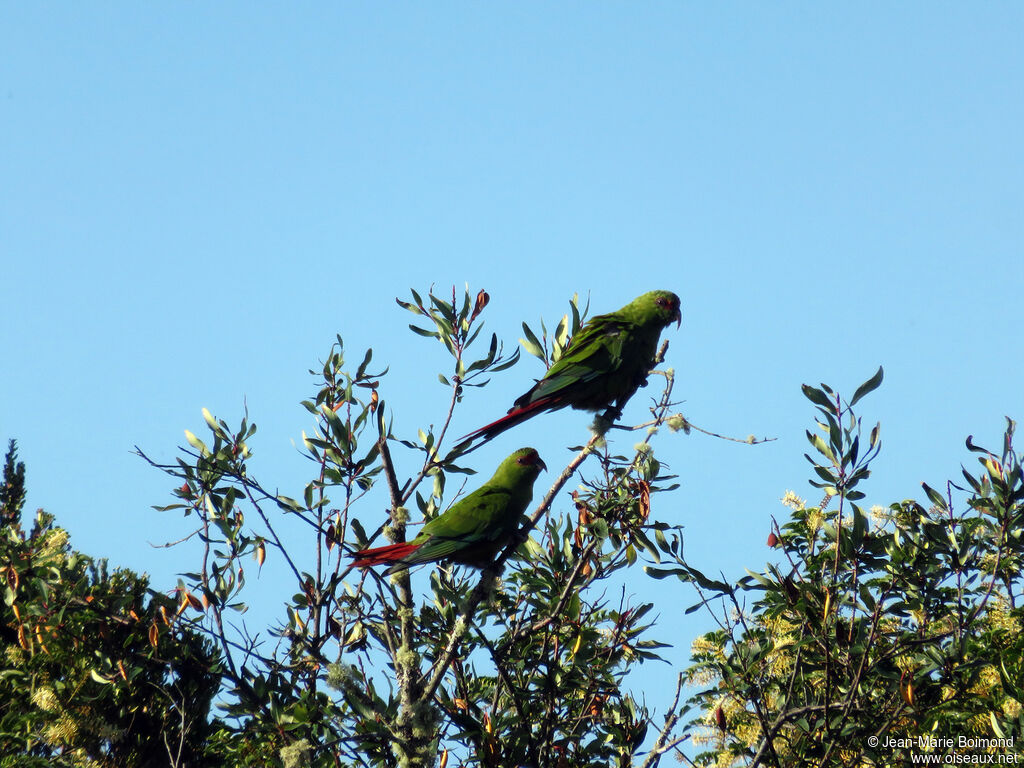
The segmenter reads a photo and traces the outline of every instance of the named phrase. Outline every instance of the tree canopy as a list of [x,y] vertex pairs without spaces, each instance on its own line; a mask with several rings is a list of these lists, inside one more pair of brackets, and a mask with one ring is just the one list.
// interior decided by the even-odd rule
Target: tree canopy
[[[563,467],[553,467],[514,537],[481,569],[447,563],[387,574],[351,567],[351,553],[384,543],[408,541],[413,521],[436,519],[459,494],[455,479],[492,469],[476,466],[471,445],[451,440],[448,427],[466,392],[515,364],[520,355],[482,332],[487,295],[413,293],[398,305],[415,316],[412,332],[446,349],[449,365],[437,377],[451,392],[444,418],[393,412],[387,407],[388,369],[376,369],[369,349],[351,367],[340,335],[316,371],[314,392],[301,403],[316,425],[301,438],[310,480],[291,496],[253,469],[256,428],[247,416],[234,426],[208,412],[174,462],[161,465],[138,453],[170,476],[174,498],[157,509],[194,521],[194,534],[181,544],[184,571],[180,583],[153,590],[146,578],[76,553],[50,514],[39,511],[28,534],[21,528],[26,474],[11,442],[0,495],[5,592],[0,617],[4,657],[0,688],[0,765],[110,766],[627,766],[654,768],[666,757],[699,766],[872,766],[906,762],[912,754],[964,755],[960,737],[972,739],[971,754],[1014,755],[1021,739],[1024,672],[1020,607],[1024,479],[1009,420],[1003,445],[991,451],[966,440],[977,461],[957,478],[923,487],[923,498],[863,509],[863,485],[881,454],[881,425],[862,430],[861,401],[883,382],[881,368],[847,398],[833,386],[803,386],[814,415],[807,437],[814,505],[787,492],[787,517],[771,523],[772,562],[737,579],[703,573],[685,560],[681,525],[661,519],[662,501],[686,492],[657,457],[658,443],[693,431],[674,398],[675,377],[664,342],[654,356],[648,414],[637,424],[602,424]],[[671,607],[659,602],[658,582],[667,580],[694,597],[688,611],[713,616],[718,628],[693,640],[691,664],[666,678],[666,709],[654,712],[630,687],[630,673],[665,648],[651,617]],[[238,619],[259,596],[258,582],[246,577],[272,558],[283,564],[295,590],[277,625],[253,629]],[[574,298],[552,332],[523,325],[522,348],[549,366],[559,361],[588,316]],[[630,592],[608,588],[629,573]]]

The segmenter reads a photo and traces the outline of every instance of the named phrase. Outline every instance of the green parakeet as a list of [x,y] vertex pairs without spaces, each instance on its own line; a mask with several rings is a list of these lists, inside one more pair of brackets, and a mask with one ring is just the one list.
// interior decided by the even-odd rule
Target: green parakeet
[[640,296],[618,311],[593,317],[573,337],[563,354],[531,389],[516,400],[506,416],[465,436],[464,442],[481,437],[488,440],[539,413],[569,407],[581,410],[598,411],[608,408],[607,417],[613,420],[619,418],[623,407],[639,386],[643,385],[653,363],[661,330],[673,321],[681,323],[680,299],[671,291],[651,291]]
[[425,524],[417,537],[410,541],[355,552],[353,567],[368,567],[386,563],[391,565],[387,574],[415,564],[448,560],[482,569],[494,559],[498,551],[509,542],[532,498],[534,482],[545,465],[534,448],[525,447],[514,452],[499,465],[492,478],[479,488],[453,504],[447,511]]

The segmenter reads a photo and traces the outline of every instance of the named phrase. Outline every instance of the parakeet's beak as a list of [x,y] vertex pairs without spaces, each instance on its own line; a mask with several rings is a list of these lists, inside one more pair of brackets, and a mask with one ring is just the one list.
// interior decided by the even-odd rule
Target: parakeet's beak
[[547,471],[547,469],[546,465],[543,460],[539,458],[539,455],[536,463],[540,466],[542,470]]
[[669,300],[669,307],[674,310],[669,320],[676,320],[677,330],[681,325],[681,302],[676,294],[671,294],[671,298]]

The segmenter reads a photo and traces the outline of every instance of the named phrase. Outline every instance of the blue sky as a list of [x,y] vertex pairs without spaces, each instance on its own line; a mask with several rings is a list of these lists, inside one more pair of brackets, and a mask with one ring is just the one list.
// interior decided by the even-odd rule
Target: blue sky
[[[356,364],[367,345],[392,370],[384,392],[402,437],[444,416],[443,350],[411,335],[393,297],[431,286],[489,290],[488,327],[514,346],[523,320],[556,322],[574,291],[605,312],[652,288],[671,288],[683,298],[683,326],[667,332],[684,414],[719,433],[779,438],[754,448],[694,435],[664,438],[657,447],[683,484],[654,514],[686,526],[687,549],[696,566],[736,577],[770,557],[763,544],[786,488],[810,497],[803,433],[813,417],[799,384],[826,381],[848,392],[884,364],[886,383],[860,406],[865,420],[882,422],[883,449],[865,501],[884,504],[919,494],[920,481],[940,484],[968,460],[963,438],[997,447],[1006,416],[1024,417],[1019,328],[1023,270],[1024,7],[1016,3],[780,4],[714,3],[168,4],[7,2],[0,12],[0,307],[0,439],[16,438],[28,469],[29,505],[54,512],[79,549],[152,574],[156,585],[172,586],[186,554],[150,547],[187,531],[184,521],[149,509],[169,501],[169,483],[132,453],[134,444],[168,461],[187,429],[202,430],[201,407],[236,423],[245,403],[259,428],[254,469],[266,483],[297,496],[308,471],[295,446],[310,417],[297,403],[313,392],[309,374],[340,332]],[[564,412],[530,422],[475,455],[484,476],[510,448],[533,443],[553,469],[586,434],[587,415]],[[528,358],[467,400],[455,419],[460,434],[498,416],[541,370]],[[678,637],[681,660],[698,625],[676,614],[692,596],[659,591],[663,637]],[[639,599],[655,593],[640,573],[631,585]],[[640,395],[626,414],[644,417]]]

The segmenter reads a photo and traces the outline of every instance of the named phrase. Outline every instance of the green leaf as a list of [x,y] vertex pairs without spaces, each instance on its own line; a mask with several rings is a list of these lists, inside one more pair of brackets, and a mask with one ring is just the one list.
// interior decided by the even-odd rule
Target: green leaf
[[355,538],[355,542],[359,545],[362,546],[368,543],[368,537],[363,526],[359,520],[352,518],[349,524],[353,532]]
[[[430,297],[433,304],[443,315],[446,318],[454,316],[454,308],[452,304],[431,294]],[[451,324],[446,322],[447,327],[451,332]],[[437,315],[432,315],[436,322],[438,319]]]
[[816,474],[827,483],[834,485],[836,482],[836,478],[834,474],[821,465],[814,465],[813,468]]
[[671,551],[667,540],[662,530],[655,528],[655,540],[658,546],[663,552],[668,553]]
[[214,431],[218,431],[218,425],[215,419],[207,408],[203,407],[202,410],[202,414],[204,419],[207,423],[210,428]]
[[275,498],[281,506],[292,511],[298,511],[303,509],[302,505],[294,499],[283,495],[279,495]]
[[565,314],[555,329],[555,340],[558,345],[564,348],[569,337],[569,316]]
[[1006,735],[1000,726],[997,720],[994,712],[990,712],[990,720],[993,731],[998,739],[1006,739]]
[[861,584],[859,589],[861,600],[869,611],[873,611],[875,607],[876,603],[874,596],[868,586],[864,584]]
[[669,576],[674,575],[683,580],[688,580],[686,569],[682,568],[674,568],[662,569],[649,566],[644,566],[643,570],[651,577],[658,580],[663,579]]
[[525,351],[531,355],[539,359],[544,360],[544,355],[542,347],[536,342],[529,339],[520,338],[519,341]]
[[523,546],[526,552],[528,561],[541,561],[546,555],[546,550],[531,536],[526,539]]
[[372,348],[368,348],[366,352],[363,360],[358,367],[355,378],[358,380],[363,378],[366,369],[372,357]]
[[[416,305],[402,300],[396,297],[395,301],[402,308],[419,315],[425,314]],[[419,298],[413,290],[413,295],[419,302]]]
[[434,338],[436,339],[440,337],[439,333],[435,331],[431,331],[424,329],[418,327],[412,324],[409,324],[409,328],[415,333],[421,336]]
[[849,404],[851,407],[857,403],[863,397],[877,388],[882,383],[883,377],[883,369],[881,365],[875,374],[868,380],[862,384],[858,388],[855,393]]
[[981,484],[975,477],[968,473],[965,468],[961,467],[962,473],[964,477],[975,493],[979,493],[981,490]]
[[531,354],[543,360],[545,359],[543,348],[538,338],[525,322],[521,324],[524,332],[525,338],[519,340],[523,347]]
[[834,419],[831,414],[826,414],[828,419],[829,438],[829,442],[836,454],[840,454],[842,450],[842,433],[838,423]]
[[829,410],[833,410],[835,405],[821,390],[805,384],[801,386],[803,394],[813,403]]
[[[852,505],[854,522],[852,534],[852,543],[855,548],[859,548],[863,542],[868,526],[866,517],[857,505]],[[853,493],[848,493],[847,497],[849,500]]]
[[806,431],[806,436],[809,442],[814,446],[817,451],[827,458],[834,464],[835,463],[835,456],[831,448],[819,434],[808,431]]
[[205,443],[189,430],[185,430],[185,437],[192,447],[199,451],[202,456],[209,456],[210,452]]
[[972,452],[979,453],[988,453],[987,449],[974,443],[973,440],[973,435],[969,435],[966,439],[966,448]]
[[520,357],[520,351],[517,347],[507,360],[496,365],[490,370],[493,372],[499,372],[511,367],[516,363],[517,363]]
[[947,510],[947,502],[936,490],[932,488],[926,483],[921,483],[922,487],[929,499],[935,506],[941,510]]
[[94,669],[90,669],[90,677],[96,682],[101,684],[108,685],[113,682],[113,678],[108,678],[104,676],[99,673]]

